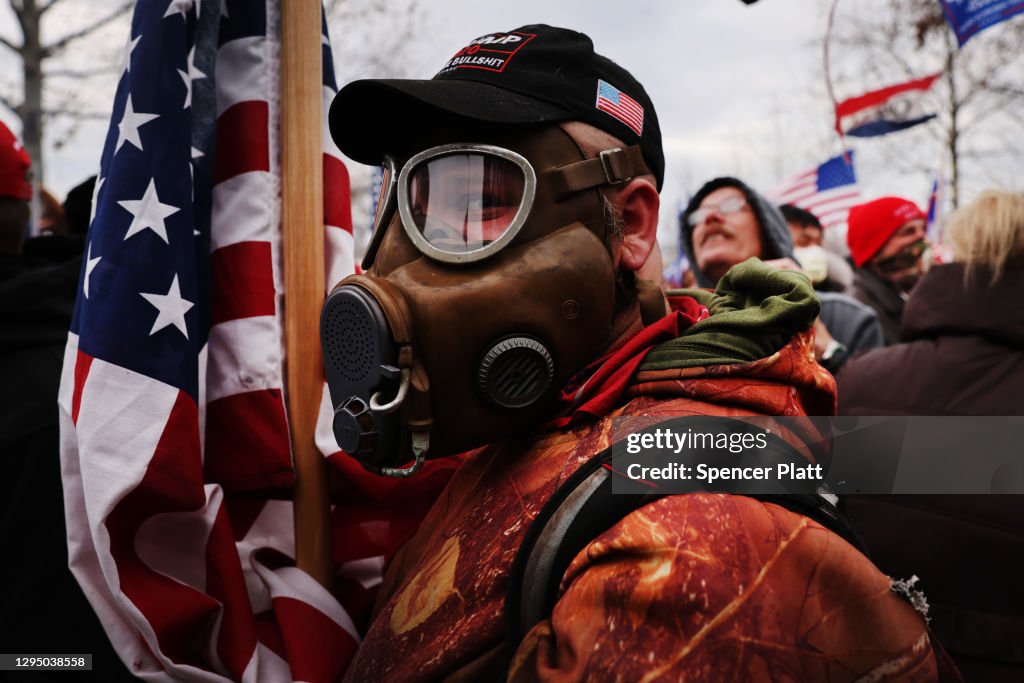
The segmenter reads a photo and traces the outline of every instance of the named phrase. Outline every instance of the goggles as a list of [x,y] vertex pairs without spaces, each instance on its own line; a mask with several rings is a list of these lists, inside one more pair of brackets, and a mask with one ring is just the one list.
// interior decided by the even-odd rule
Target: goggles
[[[373,233],[362,263],[363,270],[370,269],[396,212],[409,239],[422,254],[436,261],[452,264],[470,263],[491,257],[512,242],[529,218],[538,189],[538,173],[527,158],[506,148],[484,144],[459,143],[437,146],[418,153],[399,167],[394,157],[385,157]],[[560,199],[591,188],[622,183],[635,177],[650,174],[639,146],[602,150],[598,156],[544,169],[545,180],[552,195]]]
[[527,220],[535,198],[537,182],[536,172],[523,156],[504,148],[479,144],[448,144],[425,150],[409,159],[399,170],[393,157],[385,158],[384,171],[371,240],[362,266],[367,269],[372,263],[388,226],[397,210],[405,233],[421,253],[435,260],[447,263],[468,263],[484,259],[498,252],[513,240]]
[[748,201],[743,197],[738,195],[726,198],[716,205],[711,205],[697,209],[690,214],[687,221],[690,227],[696,227],[707,220],[707,219],[714,211],[723,216],[738,212],[746,206]]

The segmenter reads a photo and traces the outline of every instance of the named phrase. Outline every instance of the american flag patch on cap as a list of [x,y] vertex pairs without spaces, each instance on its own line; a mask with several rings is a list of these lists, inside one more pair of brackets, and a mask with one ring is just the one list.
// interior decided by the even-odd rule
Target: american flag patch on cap
[[638,134],[642,136],[644,120],[644,109],[638,102],[607,82],[599,79],[597,93],[596,108],[609,114],[625,124]]

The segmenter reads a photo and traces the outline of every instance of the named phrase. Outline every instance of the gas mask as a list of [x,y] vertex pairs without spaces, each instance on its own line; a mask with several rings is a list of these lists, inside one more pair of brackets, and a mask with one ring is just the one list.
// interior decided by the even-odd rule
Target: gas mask
[[363,263],[366,274],[346,277],[329,293],[321,314],[321,342],[334,415],[333,429],[340,446],[369,470],[389,476],[409,476],[428,458],[458,453],[498,439],[516,436],[550,416],[561,388],[608,344],[615,310],[616,275],[606,240],[601,187],[649,173],[638,148],[605,150],[598,158],[586,159],[573,139],[556,125],[539,128],[514,128],[466,136],[489,144],[446,144],[444,139],[421,141],[412,152],[387,158],[374,232]]

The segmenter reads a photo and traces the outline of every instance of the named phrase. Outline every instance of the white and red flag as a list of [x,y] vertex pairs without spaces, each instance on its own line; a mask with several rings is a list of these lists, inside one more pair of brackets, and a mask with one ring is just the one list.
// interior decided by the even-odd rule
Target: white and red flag
[[857,137],[874,137],[909,128],[935,118],[935,113],[928,111],[927,93],[941,72],[921,78],[872,91],[840,102],[836,106],[836,130],[842,134]]
[[[331,592],[295,567],[291,491],[294,478],[284,391],[283,304],[278,133],[280,101],[277,59],[280,51],[278,0],[154,0],[137,3],[101,163],[79,294],[66,350],[60,393],[61,447],[70,566],[129,671],[148,680],[332,681],[341,676],[359,641],[357,623],[372,598],[386,556],[409,531],[446,473],[420,482],[393,507],[397,484],[375,481],[338,450],[327,426],[317,437],[339,483],[333,489],[334,576]],[[354,269],[347,173],[325,127],[323,166],[327,287]],[[324,106],[329,104],[335,89],[330,47],[324,24]]]

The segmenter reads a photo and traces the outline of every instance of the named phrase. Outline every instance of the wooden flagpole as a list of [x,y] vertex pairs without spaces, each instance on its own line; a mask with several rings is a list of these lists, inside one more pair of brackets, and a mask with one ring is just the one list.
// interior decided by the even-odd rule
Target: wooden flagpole
[[325,289],[323,226],[322,130],[323,106],[321,20],[321,0],[281,0],[281,121],[280,130],[283,240],[288,409],[296,474],[294,497],[296,564],[327,588],[331,577],[329,507],[325,461],[315,445],[315,430],[323,386],[323,373],[318,324]]

